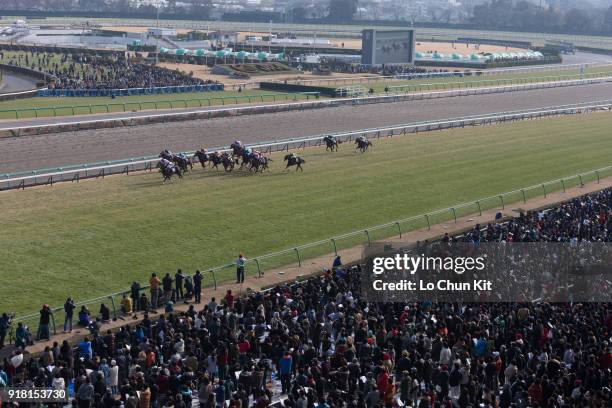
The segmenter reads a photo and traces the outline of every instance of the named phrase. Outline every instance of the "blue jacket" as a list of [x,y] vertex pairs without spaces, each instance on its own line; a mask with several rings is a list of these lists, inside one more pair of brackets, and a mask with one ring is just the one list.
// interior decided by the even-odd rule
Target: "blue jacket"
[[290,356],[284,356],[279,362],[279,370],[281,375],[288,375],[292,373],[292,357]]

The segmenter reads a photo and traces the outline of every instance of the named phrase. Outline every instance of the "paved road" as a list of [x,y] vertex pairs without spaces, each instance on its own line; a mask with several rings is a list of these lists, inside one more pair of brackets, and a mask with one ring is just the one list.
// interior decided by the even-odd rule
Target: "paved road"
[[356,130],[364,128],[449,118],[462,116],[594,101],[612,98],[612,83],[601,84],[566,88],[560,88],[420,101],[358,106],[350,106],[298,112],[284,112],[272,114],[180,122],[111,129],[102,129],[16,138],[0,140],[0,173],[30,170],[36,168],[48,168],[90,162],[122,159],[139,156],[155,155],[167,147],[176,152],[228,144],[237,139],[248,142],[312,135],[328,132]]
[[6,93],[19,92],[34,89],[36,88],[36,81],[29,77],[13,73],[4,72],[2,81],[0,83],[0,94]]

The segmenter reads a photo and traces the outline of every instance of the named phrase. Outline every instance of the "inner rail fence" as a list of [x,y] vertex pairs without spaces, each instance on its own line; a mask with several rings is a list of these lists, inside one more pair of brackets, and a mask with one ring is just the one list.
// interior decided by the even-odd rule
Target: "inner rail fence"
[[352,105],[388,103],[416,101],[432,99],[523,91],[598,84],[612,82],[612,75],[610,77],[514,85],[426,92],[416,93],[382,94],[370,96],[360,96],[344,98],[324,99],[264,105],[252,105],[201,110],[199,107],[178,112],[135,114],[131,113],[120,113],[110,118],[93,119],[69,118],[47,123],[19,125],[9,123],[4,126],[0,125],[0,137],[15,137],[63,132],[68,132],[101,128],[134,126],[157,123],[214,118],[241,115],[258,114],[333,107]]
[[76,116],[86,114],[91,114],[135,111],[203,107],[210,107],[216,105],[224,106],[234,104],[273,101],[271,102],[305,99],[317,99],[321,96],[319,92],[303,92],[301,93],[268,93],[253,95],[242,95],[218,97],[148,101],[139,101],[103,104],[72,105],[41,107],[8,109],[0,110],[0,119],[14,119],[48,117],[67,116]]
[[[266,254],[249,259],[245,266],[245,276],[249,278],[258,278],[275,268],[280,274],[284,268],[300,268],[305,260],[329,255],[331,267],[331,259],[343,250],[357,246],[371,246],[373,242],[395,237],[401,237],[408,232],[424,228],[431,230],[433,225],[446,222],[457,224],[459,218],[477,214],[482,215],[485,210],[496,209],[503,213],[511,203],[527,203],[528,199],[547,196],[552,193],[566,190],[573,187],[582,187],[586,183],[600,183],[603,178],[612,177],[612,165],[554,180],[543,182],[526,187],[437,210],[353,231],[348,233]],[[77,312],[81,306],[86,306],[91,312],[91,316],[96,316],[98,307],[103,303],[110,307],[112,319],[123,319],[128,323],[131,319],[121,311],[121,298],[131,296],[132,288],[126,289],[94,298],[76,302]],[[220,283],[230,279],[233,275],[235,268],[234,262],[201,271],[204,276],[202,287],[217,289]],[[57,324],[64,321],[63,306],[51,307],[54,314],[51,323],[51,330],[54,335],[61,329]],[[35,330],[40,316],[38,312],[15,317],[14,322],[22,322]],[[134,291],[137,297],[144,293],[149,299],[150,287],[144,283]],[[305,271],[304,275],[298,275],[298,279],[304,278],[310,271]],[[148,279],[148,276],[141,275],[140,279]],[[11,332],[8,340],[13,340]],[[187,279],[192,279],[192,275],[188,275]]]
[[[612,99],[585,104],[568,105],[530,110],[505,112],[486,115],[469,116],[438,121],[428,121],[384,127],[371,128],[354,131],[322,134],[306,137],[293,138],[248,144],[249,147],[257,149],[266,154],[320,146],[324,143],[323,138],[330,135],[335,136],[341,143],[351,143],[357,136],[362,136],[377,139],[421,132],[490,125],[556,116],[578,114],[612,110]],[[30,187],[45,185],[51,186],[56,183],[63,182],[78,182],[82,179],[97,178],[103,178],[111,175],[128,174],[140,171],[153,171],[159,161],[158,156],[148,156],[144,157],[134,157],[121,160],[82,164],[49,169],[40,169],[26,172],[8,173],[0,175],[0,190],[23,189]],[[208,151],[218,151],[223,152],[230,151],[230,146],[210,147]],[[195,151],[190,151],[185,153],[191,156]],[[194,163],[197,163],[197,157],[194,157]]]

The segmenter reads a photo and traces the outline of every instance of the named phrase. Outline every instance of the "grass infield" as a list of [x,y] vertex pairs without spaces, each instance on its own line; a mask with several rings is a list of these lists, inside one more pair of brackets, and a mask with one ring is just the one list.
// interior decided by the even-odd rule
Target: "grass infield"
[[[146,282],[151,272],[173,272],[179,267],[189,273],[231,262],[240,250],[252,257],[386,222],[605,166],[610,164],[612,115],[604,113],[512,124],[427,133],[377,140],[366,154],[355,153],[353,145],[342,144],[340,152],[330,153],[321,148],[309,149],[301,153],[306,160],[305,172],[283,172],[282,156],[275,154],[270,172],[263,175],[219,174],[198,168],[182,180],[164,186],[158,173],[111,177],[104,180],[91,180],[0,194],[0,271],[0,311],[35,312],[43,302],[60,306],[67,295],[82,300],[127,288],[132,280]],[[352,242],[338,243],[346,247]]]

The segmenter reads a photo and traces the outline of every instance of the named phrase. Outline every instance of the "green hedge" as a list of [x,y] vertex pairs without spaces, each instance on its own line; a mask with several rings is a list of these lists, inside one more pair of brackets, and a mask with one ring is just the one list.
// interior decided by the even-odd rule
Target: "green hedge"
[[260,87],[261,89],[278,91],[283,92],[318,92],[322,95],[334,97],[335,96],[335,88],[319,86],[310,86],[306,85],[292,84],[272,82],[261,82]]

